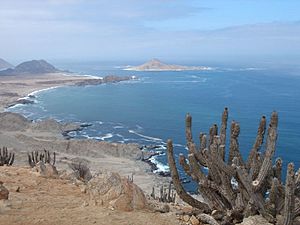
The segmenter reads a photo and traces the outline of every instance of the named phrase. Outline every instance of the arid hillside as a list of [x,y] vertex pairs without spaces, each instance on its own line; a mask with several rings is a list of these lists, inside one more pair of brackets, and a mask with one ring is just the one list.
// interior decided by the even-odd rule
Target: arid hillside
[[0,168],[0,179],[9,191],[9,200],[0,200],[0,225],[29,225],[33,224],[46,225],[53,225],[57,224],[61,225],[102,224],[120,225],[125,224],[131,225],[150,224],[164,225],[171,224],[175,225],[179,223],[174,213],[164,213],[164,214],[146,209],[129,212],[125,212],[102,206],[91,204],[88,195],[80,182],[75,182],[68,179],[56,178],[58,179],[49,178],[45,178],[34,172],[28,167],[8,167],[4,166]]

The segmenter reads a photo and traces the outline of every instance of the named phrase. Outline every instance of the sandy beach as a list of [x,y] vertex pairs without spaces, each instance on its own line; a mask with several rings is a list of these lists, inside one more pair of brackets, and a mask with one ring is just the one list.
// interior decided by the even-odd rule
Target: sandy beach
[[3,111],[6,107],[14,102],[20,98],[25,97],[32,92],[48,88],[67,85],[75,85],[79,82],[90,81],[96,79],[94,77],[82,76],[78,76],[70,74],[62,73],[51,73],[52,74],[18,75],[0,76],[0,111]]

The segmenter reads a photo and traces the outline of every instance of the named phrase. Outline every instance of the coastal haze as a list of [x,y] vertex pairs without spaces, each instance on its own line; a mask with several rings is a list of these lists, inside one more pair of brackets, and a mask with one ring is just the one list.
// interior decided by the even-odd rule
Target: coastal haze
[[[292,0],[283,1],[271,0],[185,1],[137,0],[113,1],[53,0],[38,1],[2,0],[0,10],[0,147],[0,161],[13,154],[14,165],[0,166],[0,206],[1,224],[108,224],[177,224],[199,225],[205,222],[198,212],[177,196],[171,199],[175,190],[171,181],[171,174],[167,151],[168,139],[172,139],[175,159],[181,183],[186,191],[198,200],[210,204],[200,192],[198,183],[179,165],[181,154],[187,157],[191,153],[186,138],[186,114],[192,115],[193,142],[200,148],[199,137],[201,132],[213,136],[211,127],[217,124],[220,132],[224,132],[221,122],[224,108],[228,108],[229,115],[228,120],[225,161],[230,157],[228,151],[234,145],[230,136],[233,129],[232,124],[238,123],[240,161],[229,162],[229,167],[240,168],[239,162],[246,160],[250,151],[256,145],[260,118],[264,115],[269,125],[272,112],[276,111],[279,117],[277,142],[270,162],[282,157],[282,180],[284,185],[286,178],[288,163],[293,162],[296,171],[300,166],[300,153],[298,147],[300,143],[300,90],[300,2]],[[233,219],[236,205],[226,199],[233,207],[219,216],[212,206],[209,211],[199,210],[214,218],[213,224],[240,224],[247,217],[239,211],[242,216]],[[257,166],[267,157],[268,139],[257,148]],[[238,179],[233,176],[228,183],[234,194],[244,193]],[[55,152],[51,172],[44,173],[43,160],[48,167],[47,151]],[[295,176],[296,209],[299,206],[300,174]],[[204,176],[212,180],[213,174],[209,164],[201,166]],[[74,170],[74,165],[89,172],[87,180]],[[2,202],[4,186],[9,190],[9,199]],[[270,193],[266,183],[266,192],[258,195],[266,197],[267,207]],[[277,163],[266,175],[271,180],[271,174],[276,174]],[[280,225],[283,216],[280,209],[276,223]],[[255,214],[262,214],[261,218],[265,217],[259,208]],[[248,173],[254,177],[252,167]],[[232,220],[227,222],[225,214]],[[255,224],[269,224],[256,221]]]

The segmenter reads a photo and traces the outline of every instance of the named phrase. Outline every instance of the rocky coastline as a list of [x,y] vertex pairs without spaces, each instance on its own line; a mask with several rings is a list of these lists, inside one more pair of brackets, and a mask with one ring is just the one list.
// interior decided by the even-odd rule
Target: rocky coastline
[[[134,80],[138,78],[135,76],[123,76],[109,75],[102,78],[100,76],[99,78],[82,76],[75,75],[71,73],[66,74],[55,74],[64,78],[63,80],[59,79],[50,79],[51,77],[44,79],[48,76],[43,75],[43,79],[38,79],[39,76],[35,75],[31,78],[27,76],[24,76],[25,79],[37,80],[35,82],[36,85],[44,87],[46,85],[46,90],[60,86],[78,86],[99,85],[107,83],[116,83],[120,82]],[[63,125],[54,120],[45,120],[37,123],[34,125],[39,129],[45,131],[50,130],[58,132],[64,140],[70,140],[77,141],[71,133],[81,131],[86,127],[91,126],[91,124],[82,123],[76,123],[65,125]],[[162,171],[157,172],[159,168],[153,161],[153,157],[164,153],[156,151],[155,152],[155,148],[160,146],[138,146],[140,155],[136,158],[145,164],[149,166],[148,171],[162,177],[170,178],[170,173]],[[21,94],[16,91],[15,93],[2,91],[4,95],[11,99],[5,104],[5,108],[13,107],[19,104],[34,104],[35,102],[36,94],[42,89],[27,93],[22,96]],[[24,84],[25,87],[30,85],[23,83],[22,79],[16,84],[19,85]],[[74,79],[75,76],[78,79]],[[19,75],[18,78],[21,78]]]
[[[84,86],[95,85],[99,85],[107,83],[116,83],[126,81],[134,80],[138,79],[134,76],[123,76],[109,75],[102,78],[93,78],[91,77],[83,79],[73,81],[72,79],[68,80],[72,83],[65,85],[74,86]],[[12,107],[19,104],[34,104],[34,98],[37,97],[33,94],[31,93],[26,96],[23,96],[17,99],[15,99],[11,102],[9,102],[5,105],[5,109],[6,108]],[[61,81],[62,80],[48,80],[44,81],[38,81],[37,84],[44,85],[53,85],[54,87],[58,86],[63,85]],[[0,94],[7,97],[15,97],[20,96],[16,93],[12,93],[9,92],[5,93]]]

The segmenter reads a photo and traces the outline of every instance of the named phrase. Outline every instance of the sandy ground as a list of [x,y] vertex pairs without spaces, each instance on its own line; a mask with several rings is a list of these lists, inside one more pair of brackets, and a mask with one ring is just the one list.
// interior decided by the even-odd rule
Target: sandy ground
[[[30,225],[34,224],[45,225],[79,225],[83,224],[87,225],[91,224],[132,225],[146,225],[150,224],[165,225],[171,224],[175,225],[179,223],[174,213],[167,213],[163,214],[146,210],[127,212],[116,211],[98,206],[88,204],[88,195],[82,192],[80,188],[68,180],[44,178],[33,172],[29,168],[13,167],[0,167],[0,180],[4,182],[6,188],[10,190],[9,200],[0,200],[0,225]],[[19,186],[19,192],[16,191]]]

